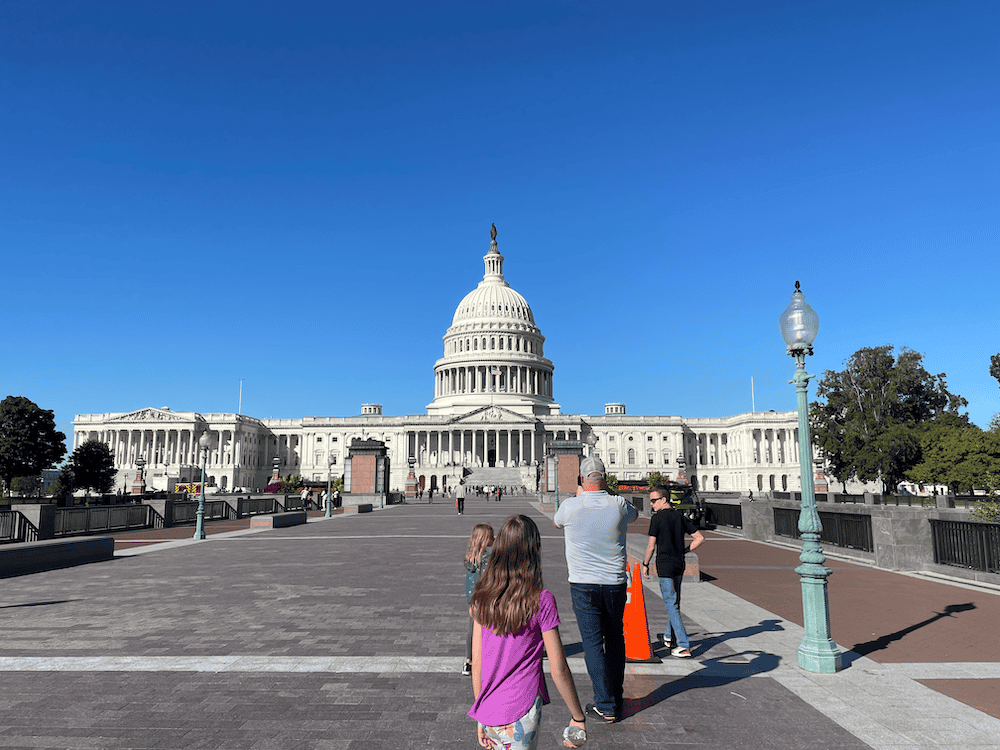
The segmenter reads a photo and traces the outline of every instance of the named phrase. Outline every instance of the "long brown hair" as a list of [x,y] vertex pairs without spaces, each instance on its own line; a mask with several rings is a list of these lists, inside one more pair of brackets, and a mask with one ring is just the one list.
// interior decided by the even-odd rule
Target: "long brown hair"
[[470,536],[465,561],[474,564],[478,563],[484,551],[487,547],[491,546],[494,540],[494,532],[492,527],[488,524],[478,524],[474,528]]
[[538,611],[540,594],[543,589],[540,549],[541,540],[538,528],[532,519],[523,515],[513,515],[505,521],[494,542],[489,562],[476,584],[470,603],[471,614],[476,621],[501,636],[517,634]]

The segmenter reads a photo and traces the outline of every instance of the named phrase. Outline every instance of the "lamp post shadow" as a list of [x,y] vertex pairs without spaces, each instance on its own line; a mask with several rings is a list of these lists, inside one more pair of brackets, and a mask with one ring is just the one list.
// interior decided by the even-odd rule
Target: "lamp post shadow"
[[844,665],[851,663],[859,658],[887,648],[894,642],[902,640],[906,635],[946,617],[952,617],[958,613],[976,609],[976,605],[972,603],[947,605],[942,612],[935,613],[932,617],[903,629],[879,637],[873,640],[856,644],[848,651],[843,654]]

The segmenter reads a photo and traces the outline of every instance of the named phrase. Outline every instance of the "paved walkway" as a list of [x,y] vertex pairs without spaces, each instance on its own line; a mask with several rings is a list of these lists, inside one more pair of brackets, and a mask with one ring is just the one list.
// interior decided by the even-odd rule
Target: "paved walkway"
[[[542,528],[545,580],[560,606],[563,639],[583,702],[592,696],[569,598],[561,536],[535,504],[516,498],[497,503],[470,499],[461,518],[445,503],[394,506],[371,514],[346,514],[287,529],[224,531],[199,542],[183,538],[153,544],[122,538],[115,561],[3,580],[0,599],[0,748],[233,748],[248,749],[475,748],[470,679],[460,676],[467,620],[461,558],[472,526],[483,521],[498,527],[512,511],[532,515]],[[834,560],[830,589],[833,635],[845,648],[847,668],[837,675],[815,675],[798,669],[796,653],[801,637],[795,552],[713,533],[698,553],[710,582],[685,586],[682,608],[696,644],[694,659],[628,666],[626,719],[615,725],[590,727],[592,747],[741,748],[1000,748],[996,687],[1000,674],[997,634],[1000,597],[989,591],[899,575]],[[541,747],[555,747],[569,714],[556,692],[545,711]],[[657,587],[646,586],[651,631],[667,624]],[[628,542],[633,555],[641,553],[645,539],[640,521]]]

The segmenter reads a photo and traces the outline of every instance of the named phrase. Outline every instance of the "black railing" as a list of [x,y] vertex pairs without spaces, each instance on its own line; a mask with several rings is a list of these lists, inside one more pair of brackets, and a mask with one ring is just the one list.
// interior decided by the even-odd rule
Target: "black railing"
[[[874,552],[871,517],[867,515],[848,513],[818,512],[822,528],[819,541],[835,546],[869,552]],[[774,508],[774,517],[775,533],[780,536],[799,538],[798,523],[799,509]]]
[[965,568],[990,573],[1000,573],[1000,524],[930,519],[932,531],[932,540],[935,563]]
[[[198,501],[177,502],[173,506],[173,521],[174,525],[196,522],[198,505]],[[205,507],[204,520],[222,520],[231,518],[233,511],[231,507],[226,501],[214,500],[204,502]]]
[[237,499],[237,513],[239,517],[263,514],[270,514],[275,512],[275,499],[273,496],[260,498],[242,497]]
[[706,502],[706,520],[717,525],[722,525],[730,527],[739,528],[743,528],[742,517],[742,509],[740,505],[734,505]]
[[92,506],[73,508],[59,508],[55,510],[54,530],[55,536],[63,536],[103,531],[148,528],[153,527],[153,512],[151,507],[146,505],[118,505],[114,506]]
[[5,510],[0,512],[0,543],[29,542],[38,541],[38,530],[20,511]]

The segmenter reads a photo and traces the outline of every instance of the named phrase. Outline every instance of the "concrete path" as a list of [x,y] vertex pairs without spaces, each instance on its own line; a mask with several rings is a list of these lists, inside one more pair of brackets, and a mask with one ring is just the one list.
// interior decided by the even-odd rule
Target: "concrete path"
[[[288,529],[226,531],[201,542],[180,538],[146,545],[133,537],[116,561],[4,580],[0,589],[0,748],[276,748],[475,748],[475,724],[466,716],[471,700],[471,680],[460,675],[467,624],[462,558],[469,532],[477,522],[499,525],[511,512],[530,514],[542,528],[545,581],[560,606],[562,636],[583,702],[593,699],[570,602],[561,536],[537,506],[521,498],[490,504],[476,497],[460,518],[448,502],[397,506],[369,514],[347,514]],[[994,651],[933,649],[890,660],[930,633],[939,645],[953,634],[963,643],[997,595],[835,562],[830,587],[855,590],[845,614],[835,613],[834,637],[851,649],[848,668],[836,675],[817,676],[798,669],[796,653],[802,634],[790,601],[797,586],[792,552],[715,534],[700,551],[703,571],[716,580],[685,587],[682,607],[695,642],[695,659],[628,666],[626,719],[615,725],[590,727],[592,747],[741,748],[1000,748],[1000,721],[945,686],[991,683],[999,677]],[[556,692],[545,710],[541,747],[556,747],[569,713]],[[907,611],[876,612],[904,582],[915,587],[919,617]],[[666,619],[654,580],[646,589],[651,632],[663,629]],[[875,632],[865,640],[838,636],[837,619],[843,617]],[[646,540],[639,525],[629,539],[631,552],[640,554]],[[973,635],[996,646],[996,618],[989,630]],[[143,532],[151,542],[162,532]]]

